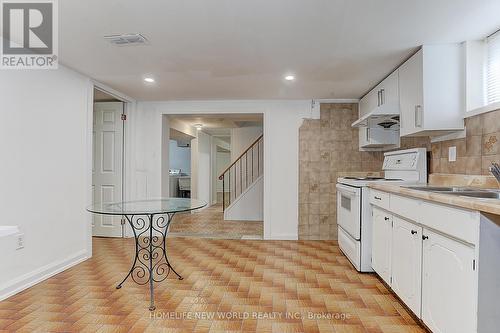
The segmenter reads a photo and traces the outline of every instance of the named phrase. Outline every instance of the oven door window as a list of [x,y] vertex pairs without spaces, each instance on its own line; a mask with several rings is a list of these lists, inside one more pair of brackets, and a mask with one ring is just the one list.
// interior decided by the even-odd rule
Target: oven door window
[[338,190],[337,201],[337,224],[345,230],[350,236],[356,240],[360,239],[361,199],[360,201],[361,193],[361,189],[357,188],[350,188],[341,186],[337,186]]
[[349,211],[350,213],[351,209],[351,197],[348,197],[344,195],[341,195],[341,207]]

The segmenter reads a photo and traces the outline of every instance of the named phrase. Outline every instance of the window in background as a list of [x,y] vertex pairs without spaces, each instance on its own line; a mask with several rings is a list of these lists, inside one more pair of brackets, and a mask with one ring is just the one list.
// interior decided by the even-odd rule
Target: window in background
[[486,73],[486,94],[487,104],[497,103],[500,102],[500,31],[498,31],[487,38],[487,50]]

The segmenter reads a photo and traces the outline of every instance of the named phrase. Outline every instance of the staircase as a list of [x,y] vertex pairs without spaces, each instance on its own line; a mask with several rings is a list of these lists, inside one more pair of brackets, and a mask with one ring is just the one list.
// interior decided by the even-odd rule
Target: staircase
[[245,196],[253,203],[261,190],[263,179],[263,135],[261,135],[235,160],[223,171],[219,177],[223,184],[223,209],[226,216],[228,210],[235,206],[238,201],[243,201]]

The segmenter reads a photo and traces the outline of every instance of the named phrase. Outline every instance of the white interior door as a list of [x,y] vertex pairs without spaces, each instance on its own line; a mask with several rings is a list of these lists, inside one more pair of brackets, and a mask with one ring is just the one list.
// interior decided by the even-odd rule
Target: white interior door
[[[114,202],[123,200],[123,132],[123,124],[122,115],[124,106],[122,102],[100,102],[94,104],[93,129],[93,202]],[[116,237],[123,237],[122,217],[118,216],[100,215],[94,214],[93,223],[93,236]]]

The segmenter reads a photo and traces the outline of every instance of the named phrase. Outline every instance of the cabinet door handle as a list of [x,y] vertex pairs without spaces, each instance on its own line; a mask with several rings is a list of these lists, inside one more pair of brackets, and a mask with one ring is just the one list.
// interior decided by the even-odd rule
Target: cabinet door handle
[[380,93],[381,98],[380,96],[381,103],[379,104],[384,105],[385,103],[385,89],[381,89],[380,92]]
[[387,221],[389,220],[389,217],[384,217],[384,220]]
[[418,232],[415,230],[411,230],[411,234],[415,234]]
[[425,240],[429,238],[428,236],[422,235],[422,240]]
[[378,100],[377,103],[377,107],[380,106],[380,91],[381,90],[377,91],[377,96]]
[[415,115],[415,127],[422,127],[421,107],[420,105],[415,105],[415,111],[414,109]]
[[374,196],[374,199],[378,200],[382,200],[380,197]]
[[370,128],[367,128],[366,133],[366,141],[369,142],[370,140]]

